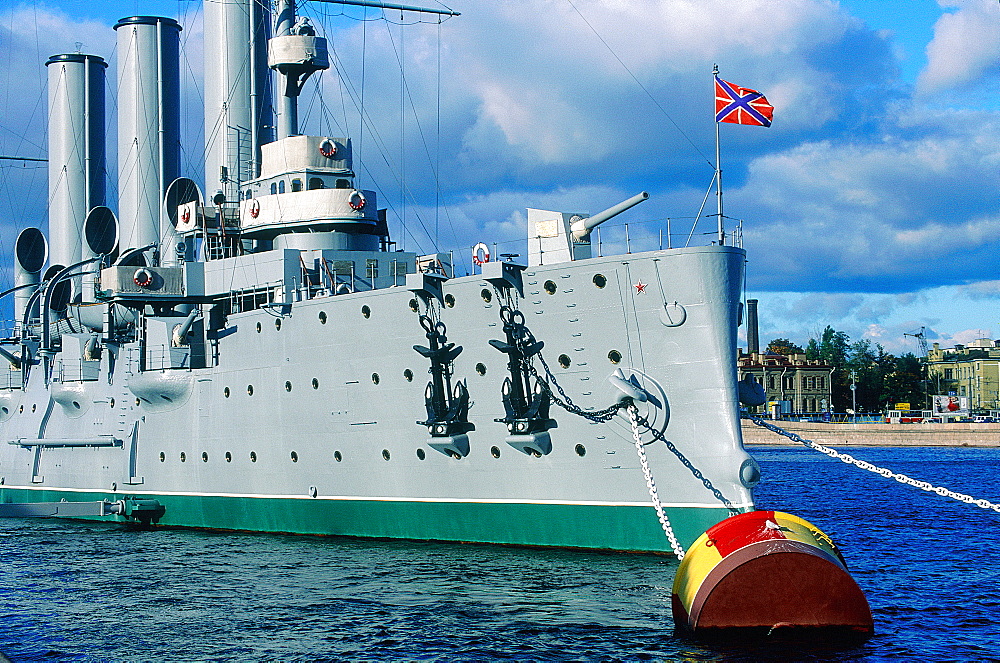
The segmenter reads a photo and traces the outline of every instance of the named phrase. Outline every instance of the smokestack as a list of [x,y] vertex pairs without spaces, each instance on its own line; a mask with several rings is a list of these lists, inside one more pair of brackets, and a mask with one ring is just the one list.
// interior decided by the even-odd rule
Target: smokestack
[[272,140],[271,129],[274,120],[270,118],[271,99],[267,61],[267,41],[270,31],[270,4],[261,0],[229,0],[225,2],[204,2],[205,66],[205,192],[210,195],[221,189],[229,201],[237,201],[239,185],[259,175],[259,146]]
[[141,247],[159,241],[163,231],[161,227],[161,201],[166,188],[179,174],[179,34],[181,27],[174,19],[152,16],[134,16],[121,19],[114,27],[117,32],[119,94],[118,99],[118,150],[120,250]]
[[747,320],[748,326],[747,331],[748,353],[753,354],[760,352],[759,341],[758,318],[758,300],[754,299],[748,299],[746,303],[747,305]]
[[[41,270],[47,258],[47,245],[44,235],[39,229],[30,227],[21,231],[16,240],[14,249],[15,259],[15,269],[14,282],[15,286],[37,285],[40,281]],[[14,306],[15,324],[19,326],[23,320],[27,304],[33,293],[34,289],[28,287],[15,291],[15,302]],[[38,299],[35,300],[29,319],[38,317]]]
[[49,191],[49,233],[52,262],[67,265],[81,261],[82,249],[81,233],[85,217],[92,208],[105,203],[105,108],[104,104],[106,63],[100,56],[77,54],[52,55],[47,61],[49,109],[48,145]]

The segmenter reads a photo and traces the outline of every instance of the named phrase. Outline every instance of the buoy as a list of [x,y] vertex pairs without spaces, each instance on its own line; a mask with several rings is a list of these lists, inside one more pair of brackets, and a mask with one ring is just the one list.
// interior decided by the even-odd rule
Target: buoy
[[840,642],[862,642],[871,637],[874,628],[870,607],[863,593],[849,573],[840,552],[830,538],[812,524],[794,515],[772,511],[755,511],[731,517],[712,527],[699,537],[687,552],[677,571],[672,592],[673,617],[678,631],[703,639],[720,639],[756,637],[830,639]]

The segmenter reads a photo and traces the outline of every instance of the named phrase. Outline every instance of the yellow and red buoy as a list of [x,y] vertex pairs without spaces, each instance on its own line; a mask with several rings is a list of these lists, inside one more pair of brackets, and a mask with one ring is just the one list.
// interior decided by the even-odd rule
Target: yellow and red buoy
[[679,631],[701,638],[759,636],[788,636],[805,635],[857,641],[867,640],[873,634],[873,621],[869,605],[863,593],[849,573],[840,552],[828,536],[807,521],[790,514],[772,511],[753,511],[728,518],[703,533],[687,552],[676,574],[672,596],[674,621]]

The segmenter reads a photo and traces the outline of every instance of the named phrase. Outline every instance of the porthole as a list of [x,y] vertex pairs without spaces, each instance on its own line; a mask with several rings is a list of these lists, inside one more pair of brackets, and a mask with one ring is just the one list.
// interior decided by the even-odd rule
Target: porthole
[[551,280],[547,280],[543,285],[544,291],[550,295],[556,294],[557,287],[555,283]]
[[165,457],[166,459],[165,453],[161,451],[159,454],[159,458],[160,462],[165,462]]
[[426,456],[425,452],[422,448],[418,448],[416,451],[416,455],[419,460],[425,460]]
[[256,325],[256,331],[257,333],[261,333],[262,329],[262,324],[259,322],[257,322]]
[[209,459],[209,456],[207,452],[203,452],[202,455],[202,461],[207,463]]
[[81,409],[81,406],[79,402],[77,401],[73,401],[72,404],[76,409]]
[[20,406],[19,407],[19,413],[23,413],[24,409],[24,406],[22,405]]
[[138,406],[139,406],[141,401],[140,398],[136,398],[135,401],[135,405]]
[[317,378],[312,378],[311,385],[314,390],[318,390],[319,386],[319,382]]
[[297,452],[295,451],[291,451],[290,454],[290,458],[293,463],[297,463],[299,458]]
[[491,450],[491,455],[495,458],[500,458],[501,454],[500,448],[496,446],[492,446],[490,452]]
[[280,331],[282,322],[281,318],[276,318],[274,322],[275,328],[275,329]]
[[223,392],[225,398],[229,398],[231,393],[229,386],[225,387]]
[[247,388],[247,394],[250,396],[252,396],[254,392],[254,389],[252,385],[248,385]]
[[5,406],[1,408],[0,407],[0,411],[5,415],[9,414],[9,408]]
[[417,299],[413,298],[409,300],[409,307],[413,312],[417,312],[419,309]]
[[335,451],[334,456],[335,461],[339,463],[340,462],[342,461],[342,455],[340,451],[338,450],[339,451]]
[[618,364],[622,360],[622,356],[620,352],[616,350],[613,350],[608,353],[608,358],[612,364]]
[[444,301],[447,307],[452,308],[455,306],[456,301],[455,296],[449,293],[444,297]]
[[475,369],[478,374],[482,376],[486,375],[487,369],[486,365],[480,362],[476,364]]
[[286,381],[284,385],[286,392],[290,392],[292,389],[292,385],[290,381]]
[[227,451],[225,454],[225,459],[228,464],[232,461],[232,453]]
[[389,461],[390,459],[390,453],[388,449],[383,449],[382,452],[382,456],[384,460]]
[[585,446],[581,444],[577,444],[575,447],[575,452],[576,452],[578,456],[583,457],[586,455],[586,450]]
[[371,310],[369,306],[367,305],[363,305],[365,306],[362,306],[361,312],[364,318],[368,319],[371,315]]
[[490,303],[492,299],[492,294],[490,290],[484,288],[481,292],[481,296],[485,303]]
[[249,455],[251,462],[257,462],[257,455],[255,451],[251,451]]
[[378,385],[380,381],[380,377],[377,373],[373,373],[371,376],[371,381],[372,379],[373,384]]
[[186,454],[185,452],[181,452],[180,455],[180,461],[183,462],[181,463],[186,462]]
[[110,407],[114,409],[115,405],[116,402],[114,398],[111,398],[110,401]]
[[607,281],[606,277],[602,274],[594,274],[593,281],[594,285],[598,288],[603,288],[607,285]]
[[408,382],[412,382],[414,375],[411,369],[405,369],[403,372],[403,376]]
[[327,323],[327,315],[325,311],[320,311],[318,315],[318,318],[322,325]]
[[36,410],[37,405],[36,404],[32,404],[31,411],[34,413]]
[[571,364],[571,360],[569,356],[565,354],[561,354],[558,358],[558,363],[563,369],[567,369]]

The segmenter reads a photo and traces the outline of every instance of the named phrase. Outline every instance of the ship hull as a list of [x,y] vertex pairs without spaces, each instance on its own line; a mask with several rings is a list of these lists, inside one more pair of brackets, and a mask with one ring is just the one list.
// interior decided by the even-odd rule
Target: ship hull
[[[478,275],[445,281],[442,300],[429,309],[447,328],[447,339],[464,347],[454,362],[454,381],[466,383],[472,399],[468,453],[459,457],[436,448],[426,426],[425,393],[429,365],[412,347],[427,343],[418,315],[428,309],[420,293],[403,286],[332,296],[305,296],[283,308],[266,307],[230,313],[214,338],[206,340],[206,368],[158,368],[151,358],[171,352],[150,342],[107,346],[98,372],[75,371],[66,335],[47,385],[40,368],[33,369],[24,388],[0,393],[0,500],[10,502],[117,500],[129,496],[157,499],[164,510],[153,522],[164,526],[660,552],[671,550],[651,503],[625,411],[602,424],[552,406],[551,451],[535,455],[509,439],[501,396],[508,360],[488,342],[505,337],[499,315],[502,290]],[[702,247],[593,259],[527,269],[522,294],[511,299],[544,349],[551,387],[588,411],[607,408],[623,394],[608,379],[617,371],[640,376],[643,384],[666,400],[665,407],[639,406],[684,458],[645,434],[646,454],[662,502],[683,546],[729,514],[719,495],[734,509],[753,508],[739,426],[735,365],[744,253],[732,247]],[[238,274],[253,255],[215,265]]]

